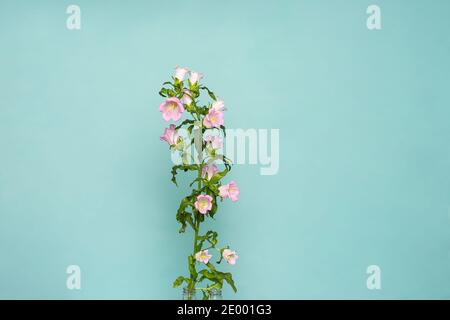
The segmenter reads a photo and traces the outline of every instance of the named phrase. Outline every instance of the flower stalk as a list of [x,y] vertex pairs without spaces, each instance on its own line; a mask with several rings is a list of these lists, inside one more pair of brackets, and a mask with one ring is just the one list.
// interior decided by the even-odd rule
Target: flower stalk
[[[172,167],[172,181],[177,185],[176,176],[179,170],[196,172],[197,176],[190,186],[197,182],[197,188],[193,189],[189,195],[183,198],[177,211],[176,218],[181,226],[179,232],[184,233],[188,225],[193,229],[193,252],[188,257],[188,263],[189,277],[180,276],[173,282],[173,287],[177,287],[185,283],[188,290],[201,290],[204,299],[208,299],[211,289],[221,289],[225,281],[236,292],[236,288],[231,273],[219,271],[210,261],[212,257],[208,250],[213,249],[217,250],[221,255],[216,264],[226,261],[231,265],[235,264],[238,257],[235,251],[231,251],[228,246],[218,247],[218,233],[209,229],[203,236],[200,232],[201,223],[206,219],[215,217],[218,207],[218,201],[228,198],[234,202],[238,200],[240,191],[234,180],[227,184],[221,181],[231,170],[231,161],[219,152],[223,144],[223,140],[220,134],[225,135],[224,118],[225,105],[223,101],[218,99],[210,89],[198,82],[204,77],[201,73],[190,71],[186,68],[177,67],[171,81],[164,82],[159,94],[165,99],[159,107],[163,120],[177,122],[182,119],[184,113],[188,113],[191,117],[184,120],[178,125],[172,124],[166,129],[160,139],[167,142],[171,151],[180,153],[183,162]],[[200,105],[199,98],[202,92],[207,94],[212,101],[206,105]],[[180,128],[186,129],[188,136],[183,136],[179,133]],[[224,167],[220,172],[216,164],[219,159]],[[197,158],[189,156],[193,145]],[[206,132],[215,134],[203,138]],[[190,74],[189,80],[184,79]],[[198,286],[206,283],[206,286]]]

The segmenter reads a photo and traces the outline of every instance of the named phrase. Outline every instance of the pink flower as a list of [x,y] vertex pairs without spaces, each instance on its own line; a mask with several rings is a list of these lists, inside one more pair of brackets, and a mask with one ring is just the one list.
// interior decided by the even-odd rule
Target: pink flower
[[216,165],[214,164],[209,164],[211,165],[207,165],[202,168],[202,176],[204,179],[206,175],[207,176],[207,180],[211,180],[211,179],[218,171],[218,169]]
[[234,202],[236,202],[240,193],[240,191],[237,185],[234,181],[231,181],[231,182],[227,184],[220,187],[219,188],[219,195],[223,198],[229,198]]
[[191,95],[193,94],[188,90],[184,90],[184,94],[181,99],[181,101],[183,104],[190,105],[192,101]]
[[194,84],[201,80],[203,78],[203,74],[193,71],[191,71],[190,74],[190,76],[189,80],[191,84]]
[[220,127],[224,122],[224,118],[223,113],[212,108],[210,108],[208,113],[203,120],[203,125],[207,128]]
[[212,197],[209,195],[203,195],[201,194],[197,196],[197,200],[194,204],[195,208],[202,214],[206,214],[208,212],[207,211],[211,210],[212,206]]
[[199,262],[203,262],[203,263],[207,264],[212,257],[212,255],[209,255],[208,250],[202,250],[204,251],[200,251],[195,254],[195,259]]
[[218,100],[213,103],[211,108],[217,111],[223,112],[224,110],[225,112],[225,108],[224,101],[220,100]]
[[159,109],[163,114],[163,119],[168,122],[171,118],[173,121],[178,121],[181,117],[182,113],[184,112],[184,108],[183,105],[179,99],[175,97],[170,97],[172,98],[168,98],[160,105]]
[[165,141],[171,146],[173,146],[177,144],[179,136],[174,124],[171,124],[169,127],[164,129],[164,133],[160,138],[161,141]]
[[222,253],[222,257],[230,264],[232,265],[236,264],[236,260],[240,257],[236,254],[236,252],[229,249],[224,249]]
[[217,150],[223,147],[223,139],[219,136],[212,136],[208,135],[210,136],[206,136],[204,140],[206,143],[207,147],[210,147]]
[[183,67],[181,67],[177,66],[175,69],[174,77],[180,81],[183,81],[186,75],[189,71],[187,68]]

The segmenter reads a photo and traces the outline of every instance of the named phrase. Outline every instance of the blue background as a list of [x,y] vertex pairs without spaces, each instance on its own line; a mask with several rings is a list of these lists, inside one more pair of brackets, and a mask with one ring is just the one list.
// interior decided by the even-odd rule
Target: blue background
[[[450,298],[450,120],[449,76],[450,36],[450,1],[209,1],[0,1],[0,298],[122,298],[153,299],[180,298],[181,291],[170,287],[175,277],[186,272],[185,258],[191,251],[192,234],[179,235],[175,215],[180,200],[188,191],[186,178],[178,190],[170,181],[170,155],[158,138],[166,124],[158,111],[160,84],[169,77],[177,63],[205,73],[205,83],[227,103],[226,124],[229,128],[280,128],[280,171],[275,176],[261,176],[257,165],[236,165],[231,174],[242,190],[238,203],[223,202],[214,225],[223,240],[239,252],[238,265],[224,269],[233,272],[239,291],[235,296],[226,288],[224,298],[362,298]],[[366,27],[366,8],[373,3],[381,6],[382,30],[370,32]],[[81,6],[81,30],[68,31],[66,27],[66,7],[72,3]],[[73,263],[82,269],[82,290],[66,289],[66,268]],[[381,266],[382,290],[366,289],[366,267],[373,264]]]

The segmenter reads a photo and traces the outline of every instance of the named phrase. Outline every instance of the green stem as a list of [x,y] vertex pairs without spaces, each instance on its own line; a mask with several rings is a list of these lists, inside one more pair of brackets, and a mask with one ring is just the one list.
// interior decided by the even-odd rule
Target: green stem
[[[195,213],[194,215],[194,225],[193,223],[194,234],[193,253],[193,257],[195,257],[195,254],[202,248],[198,248],[198,239],[200,227],[200,222]],[[198,190],[196,191],[200,192],[202,185],[201,177],[202,177],[202,150],[200,150],[201,152],[199,152],[198,157],[199,166],[198,173]],[[189,285],[189,290],[194,290],[197,282],[197,277],[195,274],[191,273],[191,277]],[[199,135],[203,134],[201,126],[198,130],[199,130]],[[193,263],[193,268],[196,272],[195,260]],[[200,120],[201,122],[201,118],[199,115]],[[200,138],[202,137],[198,137],[196,138]]]

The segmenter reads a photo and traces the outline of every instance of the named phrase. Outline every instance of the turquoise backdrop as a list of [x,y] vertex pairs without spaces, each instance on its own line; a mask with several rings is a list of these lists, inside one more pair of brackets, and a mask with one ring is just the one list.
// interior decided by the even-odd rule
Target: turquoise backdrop
[[[348,299],[450,298],[450,19],[450,1],[363,0],[253,1],[102,1],[98,0],[50,1],[0,0],[0,298],[78,299],[93,298],[157,299],[180,298],[180,290],[171,288],[172,280],[186,272],[185,258],[191,251],[192,234],[179,235],[175,215],[180,200],[187,192],[186,179],[178,190],[170,181],[170,155],[159,137],[166,125],[158,110],[160,84],[170,76],[175,65],[188,66],[205,74],[205,82],[227,103],[226,124],[229,128],[280,128],[280,169],[276,176],[260,176],[258,165],[236,165],[230,176],[240,184],[241,198],[237,203],[223,202],[214,225],[223,241],[237,250],[240,256],[237,266],[224,268],[233,272],[239,290],[235,296],[226,288],[224,298]],[[66,29],[66,7],[72,3],[81,7],[81,30]],[[367,7],[373,3],[381,8],[382,30],[366,29]],[[66,289],[66,268],[70,265],[81,266],[81,290]],[[366,286],[368,265],[381,267],[381,290],[369,290]]]

